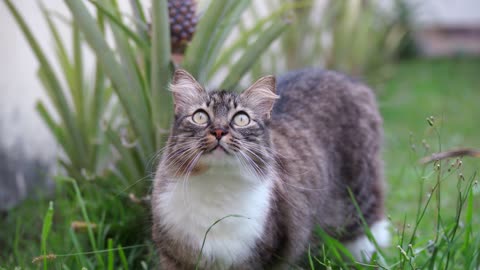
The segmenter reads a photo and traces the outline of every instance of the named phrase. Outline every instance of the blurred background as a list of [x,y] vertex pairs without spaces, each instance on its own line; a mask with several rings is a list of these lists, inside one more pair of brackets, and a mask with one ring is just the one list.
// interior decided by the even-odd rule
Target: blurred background
[[[385,153],[389,186],[393,189],[407,189],[392,195],[387,207],[392,216],[416,207],[411,202],[416,190],[408,191],[408,179],[414,175],[415,159],[408,148],[413,148],[417,158],[441,150],[461,147],[480,148],[478,117],[480,113],[480,0],[395,0],[381,1],[369,0],[259,1],[241,1],[245,7],[239,9],[238,20],[231,20],[232,27],[217,48],[206,71],[198,71],[201,81],[212,88],[229,86],[241,88],[251,80],[266,74],[280,75],[289,70],[310,66],[339,70],[367,82],[375,89],[385,121]],[[5,1],[1,0],[0,7],[0,152],[0,209],[6,225],[13,226],[20,215],[16,216],[15,211],[22,212],[22,200],[39,198],[43,216],[48,200],[60,197],[52,176],[61,175],[88,179],[110,175],[103,172],[118,165],[111,156],[99,158],[103,163],[90,169],[75,165],[71,155],[53,134],[54,130],[41,115],[43,110],[50,111],[54,121],[62,122],[63,117],[57,111],[56,100],[44,88],[38,58]],[[45,56],[51,60],[53,72],[65,73],[65,65],[59,56],[59,45],[45,16],[45,9],[55,24],[58,37],[63,40],[69,59],[74,59],[77,51],[81,51],[82,80],[85,86],[92,86],[98,77],[98,65],[95,50],[90,49],[89,37],[72,28],[71,6],[60,0],[37,1],[27,0],[11,0],[32,32]],[[133,51],[152,35],[151,1],[136,1],[146,19],[145,28],[138,27],[135,17],[139,13],[131,6],[134,1],[117,0],[113,6],[126,27],[137,30],[140,41],[127,34]],[[192,37],[182,36],[175,37],[171,29],[172,62],[176,65],[196,68],[194,50],[186,45]],[[232,74],[231,70],[238,70],[249,46],[264,46],[248,64],[240,74]],[[194,17],[201,23],[213,1],[197,0]],[[433,115],[441,125],[441,145],[424,120]],[[106,116],[120,110],[122,115],[128,114],[128,108],[118,108],[115,94],[106,110]],[[114,30],[106,30],[105,41],[114,48],[120,41]],[[91,3],[97,1],[78,1],[85,3],[92,14],[102,7]],[[272,38],[261,43],[255,33],[272,33]],[[285,29],[270,29],[276,18],[285,25]],[[71,87],[68,76],[59,79],[62,86]],[[0,250],[7,249],[9,241],[0,238]],[[470,172],[476,171],[479,162],[472,161]],[[109,82],[105,79],[105,88],[116,93]],[[120,185],[121,189],[130,186],[131,180]],[[134,135],[119,139],[135,141]],[[112,130],[120,132],[123,126],[119,124]],[[76,48],[75,32],[81,41]],[[186,15],[170,11],[170,15],[181,16]],[[182,22],[170,18],[170,23],[177,24]],[[139,169],[141,175],[148,175],[148,171]],[[124,121],[108,116],[115,123]],[[121,49],[114,49],[115,53],[122,55]],[[196,22],[190,21],[189,27],[195,27]],[[75,97],[67,100],[75,104]],[[195,36],[194,29],[188,33]],[[113,23],[112,29],[120,25]],[[138,191],[137,196],[145,195]]]
[[[0,195],[0,208],[6,209],[14,205],[28,194],[32,194],[34,185],[49,186],[49,176],[55,167],[55,156],[59,150],[48,130],[36,112],[35,105],[38,99],[45,100],[45,93],[37,76],[38,63],[27,42],[6,8],[2,7],[0,11],[1,38],[0,51],[3,62],[0,66],[0,177],[1,184]],[[425,58],[453,57],[461,55],[480,56],[480,2],[475,0],[461,0],[457,1],[435,0],[422,1],[418,0],[405,0],[402,7],[404,9],[400,23],[404,24],[403,34],[408,35],[406,43],[393,53],[400,59],[414,57]],[[54,44],[47,25],[39,8],[39,0],[18,0],[14,2],[24,15],[28,24],[34,26],[34,33],[48,56],[54,56]],[[315,0],[314,11],[309,11],[313,21],[319,23],[311,26],[321,28],[322,16],[328,16],[329,11],[324,9],[328,6],[328,0]],[[322,67],[330,56],[320,53],[313,56],[313,63],[303,63],[299,60],[293,60],[289,65],[295,68],[313,65]],[[69,13],[63,1],[57,0],[44,1],[44,6],[66,17]],[[394,0],[376,2],[394,16],[399,9]],[[263,14],[268,12],[268,2],[256,4],[257,12]],[[65,24],[59,26],[60,36],[67,36],[71,33],[69,26]],[[302,41],[310,39],[310,32],[297,33]],[[87,55],[84,60],[93,68],[93,54]],[[285,63],[279,63],[277,74],[286,70]],[[128,6],[127,0],[120,0],[119,5],[123,7]],[[349,43],[340,45],[348,48],[357,44]],[[277,55],[278,58],[287,58],[287,55]],[[204,6],[209,1],[200,1]],[[332,42],[324,38],[323,43]],[[366,56],[376,58],[373,54]]]

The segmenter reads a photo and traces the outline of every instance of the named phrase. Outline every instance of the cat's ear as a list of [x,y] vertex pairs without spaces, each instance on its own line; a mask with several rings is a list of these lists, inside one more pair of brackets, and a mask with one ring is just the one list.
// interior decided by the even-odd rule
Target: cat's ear
[[206,95],[206,92],[202,86],[197,82],[193,76],[186,71],[182,69],[177,69],[174,73],[170,87],[170,89],[173,93],[173,97],[175,113],[177,113],[187,106],[188,106],[202,98]]
[[267,119],[270,118],[271,111],[273,107],[275,100],[279,98],[279,96],[275,94],[276,81],[274,76],[266,76],[261,78],[243,92],[240,96],[250,106],[259,114],[266,117]]

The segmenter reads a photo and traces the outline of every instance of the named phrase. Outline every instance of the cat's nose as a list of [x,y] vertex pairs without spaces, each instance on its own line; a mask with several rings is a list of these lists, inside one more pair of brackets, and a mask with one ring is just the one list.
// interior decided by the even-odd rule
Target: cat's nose
[[228,133],[229,132],[225,129],[220,128],[216,128],[211,131],[211,134],[215,136],[217,140],[220,140],[222,137]]

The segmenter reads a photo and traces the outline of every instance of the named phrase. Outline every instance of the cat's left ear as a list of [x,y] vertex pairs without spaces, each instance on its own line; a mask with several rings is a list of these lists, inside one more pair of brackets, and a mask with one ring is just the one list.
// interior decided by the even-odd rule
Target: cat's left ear
[[182,69],[177,69],[174,73],[170,87],[170,89],[173,93],[173,96],[175,113],[182,111],[192,105],[192,103],[195,103],[204,98],[206,92],[202,86],[197,82],[193,76],[186,71]]
[[275,94],[276,86],[276,80],[274,76],[266,76],[261,78],[243,92],[240,96],[248,104],[258,113],[263,116],[269,119],[275,100],[279,98],[279,96]]

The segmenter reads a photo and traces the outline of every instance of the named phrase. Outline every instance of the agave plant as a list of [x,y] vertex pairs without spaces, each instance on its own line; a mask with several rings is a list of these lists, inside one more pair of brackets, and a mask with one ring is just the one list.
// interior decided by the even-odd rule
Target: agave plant
[[[291,27],[278,39],[278,46],[270,48],[262,57],[262,61],[258,61],[251,70],[255,77],[269,69],[278,72],[309,66],[315,66],[339,70],[355,76],[364,75],[377,69],[392,60],[399,50],[406,34],[409,30],[405,20],[405,7],[402,11],[396,6],[402,6],[405,0],[395,0],[396,7],[391,11],[384,9],[378,0],[350,0],[338,1],[332,0],[324,1],[302,0],[294,0],[295,6],[289,11],[293,21]],[[282,1],[277,0],[268,0],[269,6],[279,5]],[[255,17],[259,16],[257,8],[253,8],[249,11]],[[256,6],[260,6],[260,2],[255,2]]]
[[[187,70],[201,82],[208,85],[214,77],[221,80],[220,85],[232,90],[270,45],[289,26],[284,17],[287,6],[282,6],[271,15],[257,20],[249,30],[232,37],[244,12],[251,4],[251,0],[213,0],[201,14],[193,37],[179,63],[172,62],[172,44],[167,0],[152,1],[151,6],[146,6],[137,0],[130,1],[131,15],[126,15],[115,0],[64,0],[71,14],[69,23],[72,27],[72,49],[67,48],[58,32],[58,21],[51,12],[41,7],[55,43],[56,59],[61,65],[61,74],[56,73],[30,28],[11,0],[4,0],[40,63],[38,75],[55,109],[51,111],[40,101],[36,108],[64,151],[64,155],[59,155],[59,161],[69,175],[78,179],[101,177],[103,173],[114,174],[123,183],[130,185],[148,175],[147,168],[154,162],[155,154],[164,144],[172,116],[172,102],[168,86],[176,64]],[[94,78],[87,76],[83,65],[86,43],[95,53],[96,65]],[[249,40],[248,47],[234,46],[226,47],[226,41],[230,38],[232,44],[244,44]],[[221,68],[228,68],[227,76],[218,76]],[[91,13],[87,5],[93,6],[97,16]],[[241,54],[240,61],[234,61],[233,55]],[[146,9],[151,11],[151,20],[147,19]],[[106,37],[111,33],[113,42]]]

